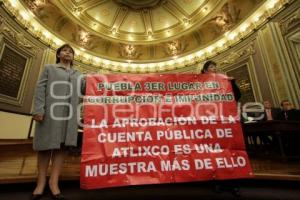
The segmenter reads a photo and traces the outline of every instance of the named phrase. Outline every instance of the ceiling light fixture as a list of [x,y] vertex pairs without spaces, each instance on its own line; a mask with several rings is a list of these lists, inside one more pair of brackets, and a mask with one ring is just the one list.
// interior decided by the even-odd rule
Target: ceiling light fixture
[[16,0],[10,0],[12,1],[8,1],[12,7],[16,8],[17,6],[17,4]]
[[210,53],[212,53],[212,52],[214,49],[214,47],[210,46],[207,48],[207,51]]
[[199,57],[201,57],[203,54],[203,52],[201,51],[199,51],[195,54]]
[[244,32],[248,29],[249,25],[249,24],[246,23],[242,25],[240,30],[243,32]]
[[49,39],[50,37],[50,33],[48,31],[44,31],[43,34],[45,37],[45,38]]
[[97,57],[94,58],[94,59],[96,63],[100,63],[101,61],[101,59]]
[[218,42],[218,47],[221,47],[219,48],[224,47],[222,46],[226,43],[224,42],[226,41],[222,40]]
[[270,1],[267,5],[267,9],[271,9],[275,7],[275,6],[278,1],[279,0],[270,0]]
[[20,14],[25,21],[29,21],[30,18],[28,13],[26,11],[22,11],[21,13],[20,11]]
[[261,14],[258,14],[254,16],[253,20],[254,22],[258,22],[260,20],[261,16]]
[[229,34],[228,38],[231,40],[236,39],[234,38],[238,35],[236,34],[238,33],[234,32],[230,34]]
[[148,38],[152,38],[153,33],[151,32],[153,31],[148,31]]

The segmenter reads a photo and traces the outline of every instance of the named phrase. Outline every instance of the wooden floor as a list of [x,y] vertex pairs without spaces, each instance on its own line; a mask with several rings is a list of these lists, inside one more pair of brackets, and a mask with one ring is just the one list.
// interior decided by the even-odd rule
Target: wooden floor
[[[36,177],[36,153],[32,149],[32,145],[30,141],[29,142],[19,143],[6,144],[0,143],[0,184],[13,183],[17,183],[34,182]],[[250,157],[252,167],[255,175],[255,179],[280,180],[289,180],[300,181],[300,160],[295,160],[283,161],[279,159],[273,159],[272,156],[267,156],[263,158],[256,158]],[[62,174],[62,180],[79,180],[80,161],[80,157],[79,152],[75,150],[75,151],[69,154],[65,161]]]

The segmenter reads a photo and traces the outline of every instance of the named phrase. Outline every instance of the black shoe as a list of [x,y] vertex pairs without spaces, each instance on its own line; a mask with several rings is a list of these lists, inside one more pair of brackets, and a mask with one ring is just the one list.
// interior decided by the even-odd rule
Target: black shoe
[[68,200],[60,193],[55,195],[53,194],[51,194],[51,198],[54,200]]
[[40,200],[43,196],[43,194],[32,194],[31,196],[31,200]]

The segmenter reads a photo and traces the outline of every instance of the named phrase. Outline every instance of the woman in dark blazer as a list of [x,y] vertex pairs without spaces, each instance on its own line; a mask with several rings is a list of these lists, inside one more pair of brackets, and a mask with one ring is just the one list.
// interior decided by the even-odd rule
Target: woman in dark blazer
[[[213,61],[210,60],[208,61],[204,64],[202,69],[201,72],[202,74],[211,73],[217,73],[217,64]],[[238,102],[241,97],[241,93],[240,90],[237,85],[234,78],[232,77],[228,77],[228,80],[231,82],[232,88],[236,102],[237,100]]]
[[[215,192],[219,193],[223,191],[224,190],[229,190],[232,192],[234,196],[239,197],[240,195],[239,186],[234,183],[236,182],[230,181],[219,181],[215,183]],[[201,72],[203,74],[213,73],[217,73],[217,64],[213,61],[209,60],[204,64],[202,69]],[[233,92],[235,99],[235,101],[239,101],[239,100],[241,97],[241,93],[236,83],[235,84],[235,79],[232,77],[228,77],[228,79],[231,83]]]

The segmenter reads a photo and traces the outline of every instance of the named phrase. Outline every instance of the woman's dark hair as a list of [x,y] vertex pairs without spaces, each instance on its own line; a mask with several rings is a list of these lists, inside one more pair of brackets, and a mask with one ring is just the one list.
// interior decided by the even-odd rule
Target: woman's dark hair
[[215,65],[216,66],[217,65],[214,61],[210,60],[208,61],[204,64],[202,69],[201,72],[202,74],[207,72],[208,69],[210,65]]
[[[57,49],[56,54],[56,63],[60,63],[60,60],[59,55],[62,50],[62,49],[67,48],[71,49],[71,50],[73,54],[74,57],[75,53],[75,52],[73,48],[68,44],[65,44],[63,45]],[[70,62],[71,66],[73,66],[73,61]]]

